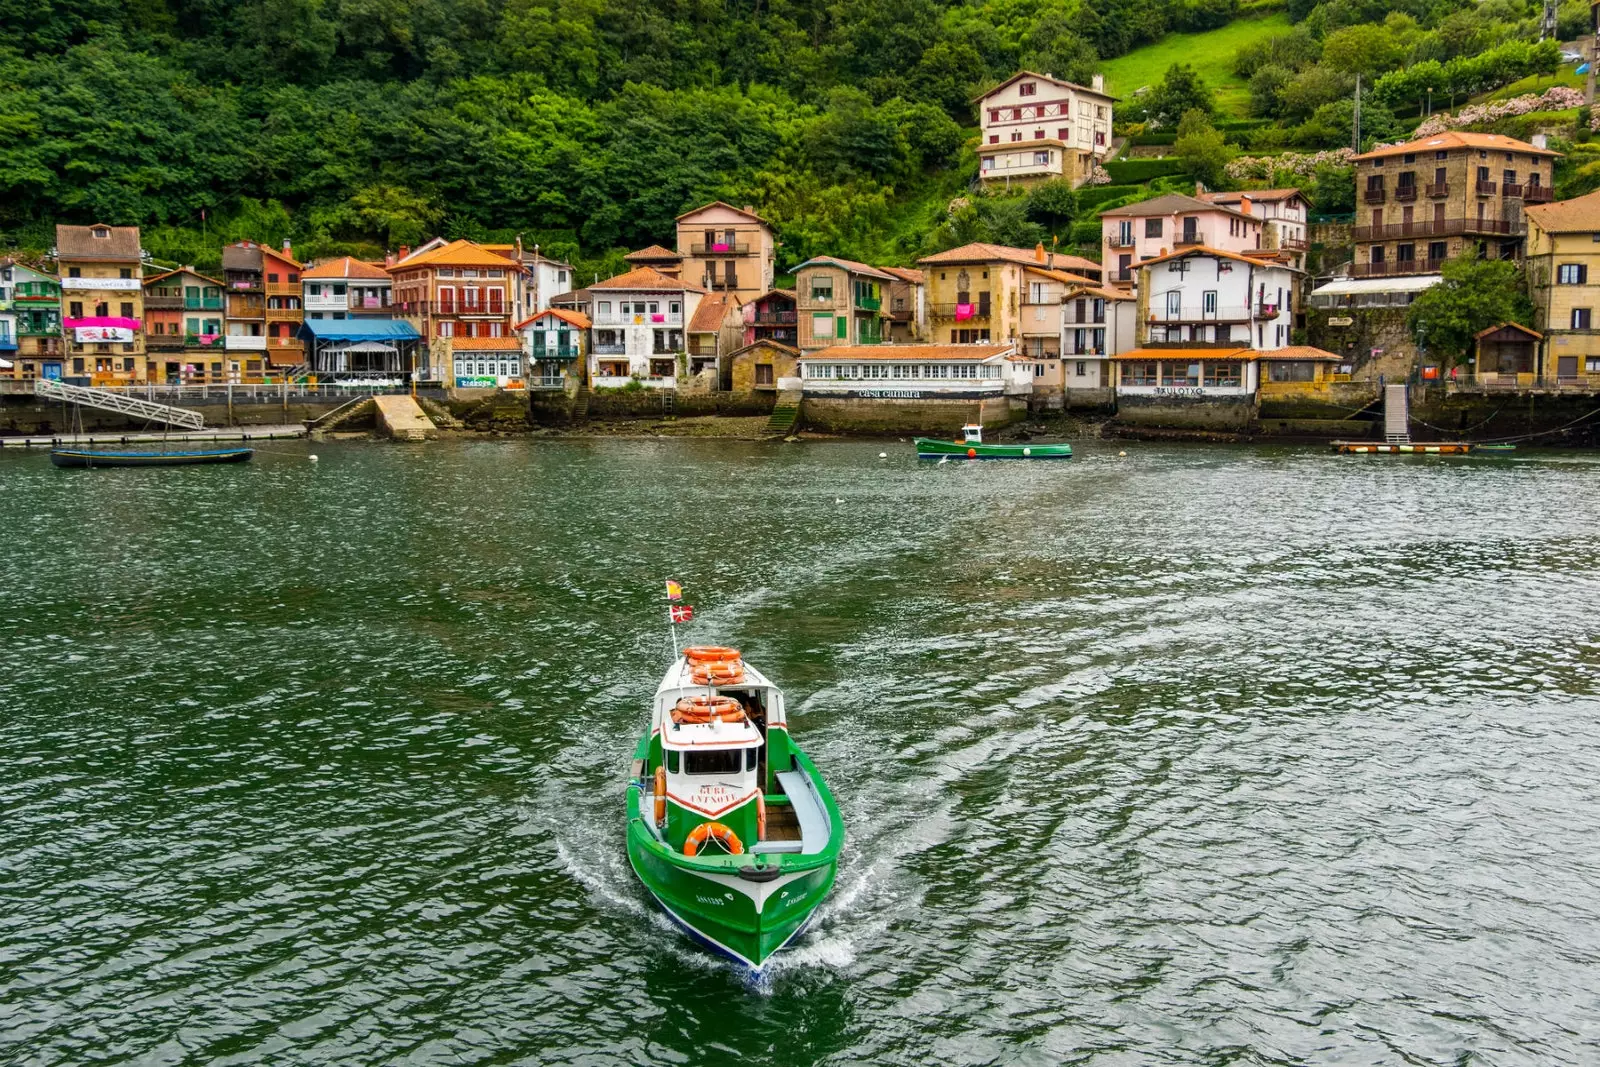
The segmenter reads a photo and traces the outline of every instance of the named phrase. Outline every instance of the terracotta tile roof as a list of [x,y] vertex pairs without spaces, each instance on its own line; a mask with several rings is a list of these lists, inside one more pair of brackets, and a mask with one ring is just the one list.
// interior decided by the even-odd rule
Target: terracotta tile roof
[[888,281],[894,280],[894,276],[884,273],[881,269],[862,263],[838,257],[825,255],[813,257],[795,267],[793,272],[797,274],[801,270],[811,266],[829,264],[840,267],[852,273],[858,273]]
[[687,327],[689,333],[712,333],[721,329],[730,309],[730,303],[736,307],[738,302],[724,293],[703,298],[699,304]]
[[1248,197],[1254,202],[1270,202],[1289,199],[1295,196],[1305,197],[1298,188],[1284,188],[1280,189],[1255,189],[1226,192],[1218,192],[1210,191],[1198,194],[1198,199],[1208,202],[1226,204],[1239,202],[1242,197]]
[[904,281],[915,284],[923,284],[925,280],[925,275],[923,271],[911,268],[885,266],[878,269]]
[[1219,203],[1210,202],[1180,193],[1168,193],[1145,201],[1103,211],[1099,217],[1146,217],[1190,213],[1198,211],[1215,211],[1260,222],[1259,216],[1249,215]]
[[755,220],[765,225],[771,225],[767,220],[751,211],[738,208],[720,200],[711,202],[685,212],[676,217],[675,221],[679,221],[714,207],[721,207]]
[[1511,329],[1522,332],[1535,340],[1543,340],[1542,334],[1527,327],[1513,322],[1504,322],[1488,327],[1474,335],[1474,340],[1479,340],[1488,335],[1503,329]]
[[787,289],[773,289],[758,295],[752,299],[752,303],[758,301],[764,300],[775,297],[792,301],[797,300],[797,295],[795,290]]
[[1090,94],[1119,102],[1121,98],[1111,96],[1102,90],[1097,90],[1068,81],[1028,71],[1023,69],[994,87],[975,97],[970,102],[975,103],[990,96],[1020,79],[1028,77],[1069,88],[1076,91]]
[[[88,226],[56,225],[56,250],[59,258],[78,259],[139,259],[141,255],[140,232],[139,227],[109,226],[98,223]],[[98,229],[109,230],[109,236],[101,238],[92,237],[92,231]]]
[[184,274],[200,279],[208,284],[221,287],[223,282],[202,274],[190,268],[178,268],[147,276],[142,279],[143,284],[147,286],[151,284],[168,278],[174,275]]
[[1015,353],[1014,344],[909,344],[841,345],[803,354],[801,358],[807,360],[871,360],[944,361],[948,360],[969,361],[983,361]]
[[1093,279],[1058,270],[1051,270],[1036,266],[1025,267],[1026,272],[1049,278],[1070,285],[1083,285],[1092,286],[1098,284]]
[[550,298],[550,304],[581,304],[589,300],[589,290],[585,288],[580,288],[564,293],[556,294]]
[[553,316],[579,329],[588,329],[592,324],[591,319],[586,315],[580,312],[559,308],[552,307],[529,317],[516,324],[513,328],[519,330],[546,316]]
[[[977,242],[919,259],[918,264],[936,266],[1001,261],[1036,267],[1044,267],[1051,262],[1049,253],[1040,245],[1031,250],[981,242]],[[1055,269],[1103,271],[1102,265],[1086,258],[1058,253],[1054,258]]]
[[1548,233],[1582,232],[1589,231],[1600,232],[1600,189],[1568,200],[1536,205],[1527,205],[1525,209],[1526,217]]
[[252,270],[259,271],[261,267],[261,249],[255,242],[235,242],[223,246],[221,253],[221,264],[224,270]]
[[376,280],[389,280],[389,273],[379,266],[348,256],[336,259],[327,261],[306,269],[302,273],[302,279],[343,278],[360,278]]
[[[1266,250],[1256,250],[1250,255],[1204,246],[1187,248],[1164,255],[1142,260],[1135,267],[1145,267],[1188,256],[1199,255],[1220,257],[1257,266],[1263,266],[1261,252]],[[1300,273],[1305,273],[1285,263],[1275,263],[1271,265]],[[1272,256],[1278,255],[1277,251],[1271,251]]]
[[633,291],[648,290],[679,291],[706,293],[708,290],[678,278],[671,277],[645,265],[590,286],[588,290],[629,290]]
[[1523,141],[1503,135],[1454,131],[1447,131],[1435,135],[1406,142],[1382,147],[1351,157],[1357,161],[1404,154],[1454,148],[1486,149],[1554,157],[1560,157],[1561,153],[1538,147]]
[[288,252],[262,245],[261,252],[265,255],[270,256],[291,266],[298,270],[301,264]]
[[737,356],[757,348],[770,348],[780,353],[797,359],[801,354],[798,348],[770,339],[762,338],[734,350],[728,355]]
[[1144,361],[1157,360],[1254,360],[1263,354],[1248,348],[1147,348],[1132,350],[1110,357],[1114,360],[1140,360]]
[[1090,282],[1090,284],[1067,290],[1063,297],[1065,301],[1081,295],[1085,295],[1097,297],[1111,301],[1136,301],[1137,297],[1128,292],[1107,287],[1097,286]]
[[625,261],[633,262],[647,260],[679,260],[683,258],[682,254],[657,244],[628,253],[623,257]]
[[457,240],[420,254],[415,254],[388,268],[389,272],[404,268],[452,266],[520,267],[513,260],[466,240]]
[[507,351],[522,350],[522,339],[517,337],[462,337],[458,336],[453,339],[452,347],[454,351]]
[[1338,361],[1345,357],[1309,345],[1291,345],[1283,348],[1259,353],[1260,359],[1275,360],[1324,361]]

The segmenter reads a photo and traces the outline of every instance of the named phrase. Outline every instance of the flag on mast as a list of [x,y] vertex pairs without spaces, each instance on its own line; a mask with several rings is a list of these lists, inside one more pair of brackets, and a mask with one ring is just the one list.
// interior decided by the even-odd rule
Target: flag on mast
[[666,580],[666,596],[668,600],[680,600],[682,597],[682,588],[679,582],[672,580]]
[[670,621],[675,624],[690,621],[693,616],[693,610],[692,606],[686,605],[674,605],[669,608],[669,613]]

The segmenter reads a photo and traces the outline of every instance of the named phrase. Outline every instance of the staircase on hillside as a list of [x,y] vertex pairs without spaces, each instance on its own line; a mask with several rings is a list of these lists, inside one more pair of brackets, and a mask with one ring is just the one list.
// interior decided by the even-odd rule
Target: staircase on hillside
[[574,396],[571,408],[571,421],[587,421],[590,398],[590,392],[587,382],[582,382],[579,386]]
[[163,404],[114,391],[73,385],[57,380],[40,378],[34,381],[34,394],[42,398],[58,400],[144,419],[163,422],[178,428],[196,430],[203,429],[203,417],[199,412]]
[[802,395],[800,389],[789,389],[780,393],[766,427],[766,433],[787,436],[793,431],[799,418]]
[[1406,384],[1387,384],[1385,388],[1384,423],[1385,441],[1390,444],[1410,444],[1407,388]]

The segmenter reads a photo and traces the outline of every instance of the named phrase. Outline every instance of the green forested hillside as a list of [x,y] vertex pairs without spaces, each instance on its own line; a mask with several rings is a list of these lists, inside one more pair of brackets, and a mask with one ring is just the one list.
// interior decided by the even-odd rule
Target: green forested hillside
[[[1175,33],[1225,27],[1239,12],[1238,0],[837,0],[812,5],[783,0],[0,0],[0,245],[44,246],[53,221],[139,223],[157,256],[206,265],[224,238],[292,239],[302,256],[391,247],[433,234],[526,241],[600,271],[616,265],[618,250],[671,239],[674,215],[711,197],[755,205],[779,226],[785,265],[819,250],[883,262],[906,261],[930,246],[979,237],[1027,244],[1050,231],[1066,235],[1076,204],[1058,193],[1017,200],[979,199],[949,215],[975,173],[970,96],[1024,66],[1084,81],[1106,61]],[[1296,42],[1238,65],[1236,77],[1274,104],[1258,72],[1267,67],[1331,95],[1355,64],[1404,66],[1418,41],[1435,42],[1453,26],[1452,48],[1490,46],[1522,31],[1537,9],[1532,0],[1487,0],[1465,13],[1451,0],[1294,0],[1287,11],[1316,54]],[[1377,60],[1344,45],[1330,67],[1321,43],[1350,25],[1369,25],[1392,44]],[[1309,119],[1322,97],[1301,92],[1283,113]],[[1136,120],[1148,101],[1130,100],[1118,117]],[[1395,59],[1397,30],[1410,35]]]

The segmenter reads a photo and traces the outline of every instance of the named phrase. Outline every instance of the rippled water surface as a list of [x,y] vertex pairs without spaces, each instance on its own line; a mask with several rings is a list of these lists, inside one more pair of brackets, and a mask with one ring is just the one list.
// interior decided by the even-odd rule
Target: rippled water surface
[[[608,440],[408,445],[280,445],[245,468],[57,472],[42,455],[0,454],[0,1062],[9,1064],[698,1063],[1535,1064],[1600,1062],[1600,540],[1600,459],[1557,454],[1486,460],[1336,457],[1317,450],[1086,446],[1071,463],[919,464],[896,442],[785,445]],[[838,792],[850,833],[837,887],[815,928],[757,984],[689,945],[648,908],[624,857],[621,781],[667,648],[658,589],[666,576],[682,579],[697,610],[694,638],[737,645],[790,693],[793,729]]]

